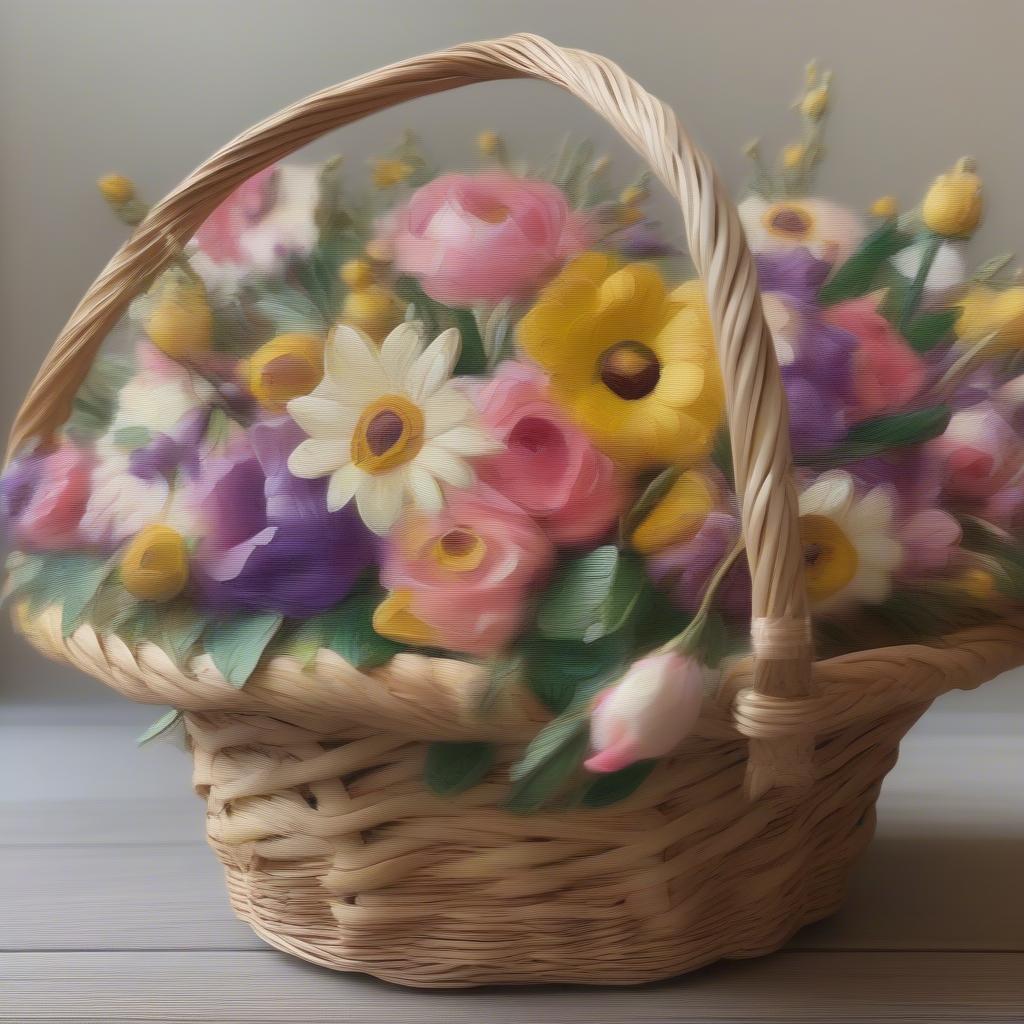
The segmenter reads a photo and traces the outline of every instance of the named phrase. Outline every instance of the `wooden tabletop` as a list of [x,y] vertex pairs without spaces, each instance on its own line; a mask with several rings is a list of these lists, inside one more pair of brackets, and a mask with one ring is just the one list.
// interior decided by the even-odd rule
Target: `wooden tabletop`
[[202,804],[190,795],[188,758],[168,743],[136,750],[132,738],[155,716],[151,710],[112,704],[5,708],[0,711],[0,1021],[165,1022],[399,1022],[645,1022],[846,1022],[850,1024],[1024,1021],[1024,737],[1006,716],[977,716],[967,734],[923,725],[908,738],[880,802],[878,836],[856,875],[846,908],[837,918],[803,931],[785,952],[764,959],[722,964],[669,983],[637,989],[502,989],[421,993],[319,969],[269,949],[230,914],[217,861],[203,843]]

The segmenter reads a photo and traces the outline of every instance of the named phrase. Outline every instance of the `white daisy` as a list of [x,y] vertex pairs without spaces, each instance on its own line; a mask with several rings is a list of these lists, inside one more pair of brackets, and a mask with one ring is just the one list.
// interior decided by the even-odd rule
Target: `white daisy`
[[777,253],[800,247],[806,248],[816,257],[839,266],[853,254],[865,234],[863,222],[857,214],[830,202],[814,198],[788,199],[772,203],[758,195],[751,195],[739,204],[738,211],[751,250],[755,253]]
[[288,467],[295,476],[309,479],[330,476],[326,502],[333,512],[355,498],[361,519],[378,535],[384,535],[397,520],[408,496],[425,513],[437,513],[445,503],[439,481],[461,488],[471,485],[475,476],[466,459],[498,452],[502,446],[479,426],[474,406],[450,379],[462,345],[457,329],[444,330],[424,351],[421,325],[405,322],[389,334],[379,347],[352,327],[339,324],[326,346],[324,380],[308,395],[288,402],[288,412],[310,438],[293,450]]
[[[965,282],[968,276],[967,247],[965,242],[957,240],[943,240],[936,253],[923,285],[922,308],[937,308],[943,306]],[[909,281],[913,280],[918,272],[924,252],[924,242],[916,242],[891,257],[890,263],[898,273]]]
[[886,600],[891,591],[892,575],[903,559],[902,545],[894,537],[894,496],[889,488],[880,485],[857,499],[854,481],[850,474],[837,470],[824,473],[800,496],[800,527],[805,556],[805,574],[811,606],[819,611],[841,611],[855,604],[879,604]]

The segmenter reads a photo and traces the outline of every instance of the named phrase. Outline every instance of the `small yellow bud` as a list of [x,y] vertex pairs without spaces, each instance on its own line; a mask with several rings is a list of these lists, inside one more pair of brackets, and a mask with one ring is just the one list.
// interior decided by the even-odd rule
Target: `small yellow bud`
[[998,594],[995,579],[992,573],[980,568],[973,568],[965,571],[960,578],[960,583],[965,593],[978,601],[989,601]]
[[924,225],[937,234],[945,236],[967,236],[978,226],[982,212],[981,179],[974,172],[974,162],[968,158],[963,158],[951,171],[937,177],[925,196],[921,209],[921,214]]
[[351,288],[360,288],[372,284],[374,280],[374,273],[372,268],[366,260],[360,259],[353,259],[343,264],[340,270],[340,276],[343,282]]
[[273,412],[282,412],[291,399],[309,394],[322,380],[324,369],[324,341],[317,335],[301,333],[287,333],[276,337],[256,350],[242,368],[244,377],[252,394],[263,408]]
[[886,219],[891,219],[897,216],[898,210],[898,206],[895,197],[887,195],[878,198],[870,205],[870,213],[875,217]]
[[379,189],[385,189],[395,187],[408,179],[414,170],[413,165],[403,160],[395,158],[381,158],[374,161],[372,176],[374,185]]
[[634,530],[631,539],[633,548],[643,554],[651,554],[668,546],[689,540],[699,531],[715,502],[716,490],[707,476],[697,471],[691,470],[682,473],[662,499]]
[[810,120],[817,121],[823,117],[827,109],[829,100],[829,86],[825,84],[806,93],[801,101],[800,108],[802,114]]
[[813,88],[817,81],[818,71],[818,61],[812,59],[805,67],[805,87],[809,89]]
[[498,154],[502,147],[502,139],[495,131],[483,131],[477,136],[476,143],[477,147],[481,154],[488,156],[494,156]]
[[639,184],[633,184],[624,188],[621,192],[619,198],[620,203],[628,206],[635,205],[649,199],[649,189],[643,185]]
[[992,339],[986,350],[987,354],[994,357],[1015,350],[1024,350],[1024,284],[998,290],[980,283],[970,287],[957,303],[961,311],[954,328],[958,341],[970,347],[986,339]]
[[389,263],[394,258],[393,247],[390,243],[382,239],[375,239],[368,242],[365,247],[365,253],[369,260],[378,263]]
[[136,195],[134,183],[127,177],[116,174],[107,174],[98,179],[97,185],[105,200],[112,205],[121,205],[134,199]]
[[351,291],[347,296],[342,307],[341,320],[361,330],[372,340],[379,342],[402,320],[403,308],[392,292],[376,283],[366,287]]
[[632,225],[640,221],[644,218],[644,214],[642,210],[636,206],[632,205],[620,205],[616,213],[616,217],[619,225],[624,227]]
[[158,524],[146,527],[135,535],[122,554],[120,568],[123,585],[131,595],[141,600],[164,602],[174,598],[184,589],[189,577],[188,553],[185,541],[179,533],[168,526]]
[[806,148],[801,144],[792,144],[787,146],[782,150],[781,157],[781,162],[784,168],[791,170],[799,168],[805,158],[806,152]]
[[204,285],[198,279],[172,272],[159,282],[154,290],[154,304],[145,326],[146,332],[153,344],[171,358],[180,361],[187,361],[191,356],[209,351],[212,344],[213,320]]

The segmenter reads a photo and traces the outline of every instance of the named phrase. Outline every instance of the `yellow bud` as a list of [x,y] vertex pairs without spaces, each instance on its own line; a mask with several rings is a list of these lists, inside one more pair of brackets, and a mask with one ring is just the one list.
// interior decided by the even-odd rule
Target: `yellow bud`
[[814,121],[820,120],[824,115],[827,109],[829,98],[829,86],[825,84],[807,92],[801,101],[800,108],[802,114],[807,118]]
[[886,219],[891,219],[895,217],[898,212],[897,200],[891,194],[877,198],[871,205],[870,212],[875,217]]
[[138,599],[159,602],[167,601],[181,593],[189,579],[188,551],[184,540],[178,532],[167,526],[158,524],[147,527],[135,535],[122,554],[120,568],[123,585],[130,594]]
[[502,147],[502,141],[499,135],[493,131],[484,131],[477,136],[476,143],[478,149],[483,155],[490,156],[494,156],[499,152]]
[[998,290],[984,284],[972,285],[958,302],[961,312],[954,327],[958,340],[969,347],[988,338],[992,339],[985,351],[992,357],[1016,350],[1024,350],[1024,284]]
[[937,177],[925,196],[921,209],[922,221],[931,231],[944,236],[968,236],[978,225],[982,212],[981,179],[974,172],[974,163],[968,158],[963,158],[953,170]]
[[403,307],[391,291],[379,285],[373,284],[366,287],[351,291],[346,298],[342,308],[341,320],[361,330],[374,341],[380,342],[402,319]]
[[965,571],[960,578],[960,584],[966,594],[979,601],[988,601],[995,597],[997,593],[995,579],[992,573],[980,568],[973,568]]
[[643,219],[644,215],[643,211],[635,205],[619,205],[616,216],[618,223],[622,226],[629,226],[638,222]]
[[136,194],[134,183],[127,177],[116,174],[107,174],[98,179],[97,185],[105,200],[112,205],[121,205],[134,199]]
[[188,361],[189,357],[209,351],[212,343],[213,320],[205,288],[200,280],[172,272],[159,282],[154,290],[154,303],[145,327],[146,332],[153,344],[171,358],[180,361]]
[[374,161],[372,176],[374,185],[379,189],[385,189],[394,187],[408,179],[413,172],[414,168],[410,163],[396,158],[381,158]]
[[381,635],[408,644],[424,646],[436,646],[438,639],[434,630],[425,622],[412,612],[413,591],[405,589],[399,589],[392,592],[378,605],[373,614],[372,621],[373,630]]
[[805,85],[807,89],[811,88],[817,83],[818,69],[818,61],[812,59],[805,67]]
[[343,264],[340,271],[340,276],[343,282],[351,288],[361,288],[373,283],[374,279],[373,269],[366,260],[354,259]]
[[371,261],[379,263],[390,263],[394,256],[393,247],[390,243],[380,239],[375,239],[368,242],[365,247],[365,251],[366,255]]
[[282,412],[290,399],[309,394],[321,381],[324,370],[324,342],[319,336],[305,333],[286,333],[278,336],[261,346],[244,365],[244,377],[252,394],[263,408],[273,412]]
[[590,171],[594,175],[600,175],[605,173],[608,169],[611,163],[610,159],[607,155],[603,155],[596,160],[595,160]]
[[644,186],[636,184],[625,187],[620,194],[619,200],[621,204],[628,206],[635,205],[644,201],[649,197],[649,190]]
[[682,473],[662,499],[634,530],[631,539],[633,548],[643,554],[650,554],[670,545],[684,542],[692,538],[702,526],[715,501],[717,491],[706,475],[694,470]]
[[782,150],[781,157],[782,165],[787,169],[791,170],[796,169],[800,166],[806,155],[806,148],[801,144],[792,144],[787,146]]

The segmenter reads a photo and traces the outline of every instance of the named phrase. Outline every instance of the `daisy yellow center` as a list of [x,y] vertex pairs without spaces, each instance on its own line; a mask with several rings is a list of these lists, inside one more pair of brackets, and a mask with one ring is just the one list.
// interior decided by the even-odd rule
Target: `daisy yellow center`
[[653,351],[642,343],[630,340],[624,340],[605,351],[600,360],[599,367],[600,380],[619,398],[629,401],[642,399],[652,392],[660,380],[661,364]]
[[468,572],[477,568],[481,563],[486,553],[486,544],[475,532],[461,527],[455,527],[444,534],[435,542],[433,554],[435,560],[440,567],[457,572]]
[[424,437],[424,417],[420,409],[408,399],[400,395],[386,395],[369,404],[363,411],[354,431],[351,443],[352,462],[360,469],[372,475],[384,474],[412,461],[422,448]]
[[805,575],[809,599],[816,603],[824,600],[839,592],[851,582],[857,571],[859,561],[857,552],[850,540],[835,521],[826,516],[810,514],[800,518],[800,532],[804,551]]
[[772,205],[765,213],[763,220],[765,226],[771,234],[790,240],[802,240],[809,237],[814,226],[814,218],[808,210],[801,206],[785,203]]

